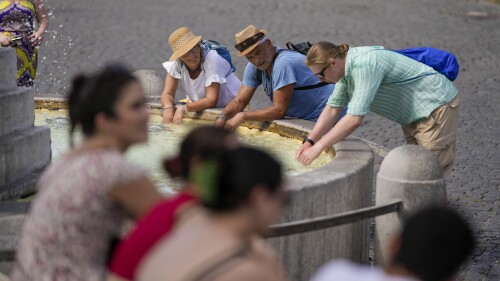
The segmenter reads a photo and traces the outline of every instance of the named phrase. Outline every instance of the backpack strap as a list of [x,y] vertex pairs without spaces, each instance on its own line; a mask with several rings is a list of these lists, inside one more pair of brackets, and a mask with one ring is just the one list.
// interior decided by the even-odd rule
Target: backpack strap
[[233,266],[235,262],[242,261],[240,258],[244,257],[247,253],[247,249],[240,247],[242,248],[233,249],[229,254],[217,259],[212,263],[198,272],[198,274],[194,275],[196,277],[187,279],[185,280],[195,281],[210,280],[222,273],[224,269],[226,269],[231,266]]
[[306,90],[318,88],[326,86],[331,84],[332,83],[324,82],[322,82],[315,84],[296,88],[293,89],[296,90]]
[[[274,63],[278,56],[284,51],[294,51],[292,50],[285,49],[281,49],[276,51],[272,61],[274,68]],[[256,76],[260,84],[261,82],[262,84],[262,70],[260,70],[256,68]]]
[[[332,84],[330,83],[325,82],[321,82],[316,84],[305,86],[299,87],[295,87],[294,90],[308,90],[322,87],[328,85]],[[276,51],[274,56],[273,59],[273,66],[274,68],[274,63],[278,56],[284,51],[288,51],[300,53],[299,51],[290,48],[287,42],[287,48],[289,49],[280,49]],[[260,84],[262,84],[262,70],[256,69],[256,73],[255,74]]]

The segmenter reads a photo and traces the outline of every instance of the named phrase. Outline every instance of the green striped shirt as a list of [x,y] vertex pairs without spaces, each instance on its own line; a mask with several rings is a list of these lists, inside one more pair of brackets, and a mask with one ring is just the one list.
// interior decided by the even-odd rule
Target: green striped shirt
[[429,116],[432,111],[438,107],[449,102],[457,95],[457,91],[452,82],[429,66],[379,46],[372,47],[351,47],[347,53],[345,68],[345,76],[339,80],[327,103],[331,107],[341,107],[348,106],[347,114],[363,116],[371,111],[403,125],[409,124]]

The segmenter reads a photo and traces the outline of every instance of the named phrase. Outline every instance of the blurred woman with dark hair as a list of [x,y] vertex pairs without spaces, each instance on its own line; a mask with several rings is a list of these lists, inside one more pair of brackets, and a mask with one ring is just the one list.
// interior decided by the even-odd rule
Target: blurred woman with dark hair
[[285,195],[281,165],[267,154],[255,149],[242,147],[220,154],[204,154],[200,165],[190,171],[189,178],[196,183],[198,198],[202,206],[194,206],[182,214],[179,219],[181,222],[170,235],[157,243],[139,266],[136,281],[182,280],[187,281],[204,280],[217,281],[228,280],[248,281],[246,280],[273,281],[284,280],[284,272],[272,250],[268,249],[260,237],[267,232],[269,226],[279,218],[285,202]]
[[82,143],[74,147],[45,170],[38,184],[38,192],[26,219],[17,254],[17,261],[13,271],[12,280],[17,281],[44,280],[61,280],[81,281],[101,280],[105,277],[106,263],[113,239],[118,236],[122,226],[127,217],[136,219],[144,215],[149,208],[162,199],[144,171],[127,163],[123,155],[131,145],[146,141],[148,137],[148,120],[149,116],[144,93],[139,83],[128,70],[119,65],[111,65],[96,74],[88,76],[81,75],[74,79],[73,86],[68,98],[69,113],[71,124],[71,135],[78,126],[85,136]]
[[179,156],[165,161],[163,165],[172,178],[180,177],[187,181],[178,194],[155,205],[147,215],[143,217],[118,245],[112,257],[109,267],[110,272],[108,280],[136,280],[137,269],[142,260],[158,241],[168,236],[174,227],[178,225],[176,220],[186,211],[197,202],[197,187],[189,175],[191,170],[195,169],[203,163],[202,155],[222,153],[222,151],[236,148],[240,145],[236,134],[220,128],[204,126],[195,129],[189,133],[182,143]]

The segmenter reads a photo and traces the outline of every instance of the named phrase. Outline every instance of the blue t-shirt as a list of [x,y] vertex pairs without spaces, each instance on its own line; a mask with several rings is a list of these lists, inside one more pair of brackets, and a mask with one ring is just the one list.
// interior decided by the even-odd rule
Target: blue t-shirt
[[[253,64],[248,63],[245,69],[242,84],[248,87],[256,88],[262,84],[268,97],[273,101],[273,92],[289,84],[294,84],[295,88],[313,85],[321,82],[318,79],[305,64],[305,56],[297,52],[285,50],[281,52],[274,62],[271,79],[269,79],[264,71],[262,71],[262,83],[257,78],[257,69]],[[293,90],[291,101],[287,110],[286,115],[294,118],[316,121],[324,108],[329,97],[332,93],[334,89],[334,84],[312,89],[304,90]]]

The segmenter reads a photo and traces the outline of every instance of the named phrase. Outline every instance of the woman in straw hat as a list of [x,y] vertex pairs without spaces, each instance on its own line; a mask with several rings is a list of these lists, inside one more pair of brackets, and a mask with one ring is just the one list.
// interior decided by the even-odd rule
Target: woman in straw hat
[[[206,52],[204,48],[201,44],[201,36],[194,35],[190,29],[186,27],[181,27],[171,34],[168,41],[173,53],[169,60],[162,64],[167,71],[165,86],[162,94],[161,101],[163,108],[163,122],[179,124],[186,112],[195,112],[214,107],[220,108],[226,106],[236,95],[240,87],[241,82],[235,75],[232,70],[231,65],[214,50]],[[185,92],[192,102],[183,106],[174,107],[174,98],[180,81]]]

